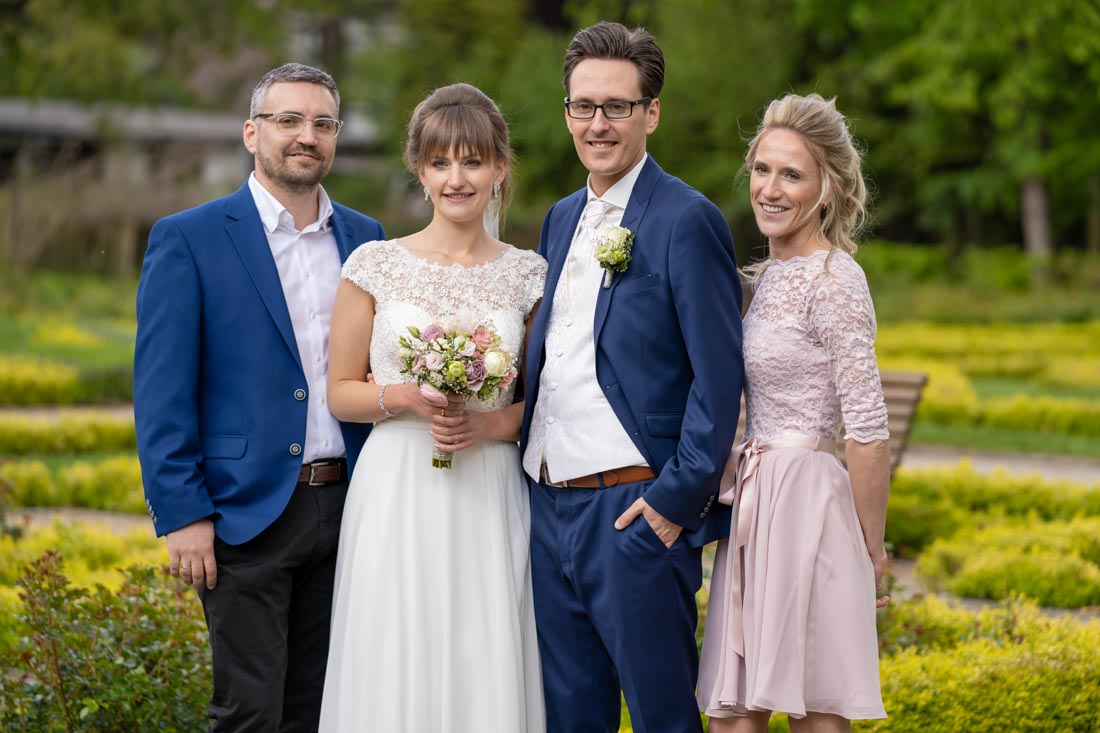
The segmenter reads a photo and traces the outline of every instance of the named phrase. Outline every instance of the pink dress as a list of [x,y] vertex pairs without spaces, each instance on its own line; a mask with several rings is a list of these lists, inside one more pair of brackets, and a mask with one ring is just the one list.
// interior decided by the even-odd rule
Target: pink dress
[[838,250],[826,261],[826,250],[774,263],[757,279],[756,292],[744,322],[747,420],[747,444],[736,449],[722,486],[725,499],[735,505],[731,538],[718,544],[702,652],[698,690],[699,708],[712,717],[727,717],[751,710],[775,710],[800,718],[810,711],[836,714],[849,719],[885,718],[879,684],[873,569],[858,520],[848,474],[833,453],[842,422],[848,438],[863,442],[888,438],[887,417],[873,345],[877,325],[864,273],[849,255]]

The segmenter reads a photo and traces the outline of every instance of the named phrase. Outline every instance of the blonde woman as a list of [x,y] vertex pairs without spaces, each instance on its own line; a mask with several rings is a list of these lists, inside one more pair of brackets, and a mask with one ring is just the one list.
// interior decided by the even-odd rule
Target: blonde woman
[[[864,274],[853,258],[855,234],[865,215],[866,188],[846,120],[831,101],[816,95],[788,95],[771,103],[746,155],[752,207],[759,229],[768,238],[769,258],[751,268],[756,291],[744,322],[747,419],[746,441],[735,448],[723,479],[721,500],[735,507],[730,537],[718,546],[702,655],[698,699],[714,733],[766,732],[771,711],[787,712],[792,731],[847,731],[852,719],[885,718],[879,687],[875,610],[889,599],[875,599],[885,570],[884,527],[890,463],[886,412],[874,350],[875,316]],[[835,456],[841,423],[845,427],[847,471]]]

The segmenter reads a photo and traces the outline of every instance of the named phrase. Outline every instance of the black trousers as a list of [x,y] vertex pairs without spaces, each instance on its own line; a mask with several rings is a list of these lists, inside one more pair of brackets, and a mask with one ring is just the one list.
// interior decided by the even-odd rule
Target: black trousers
[[327,658],[336,556],[341,517],[348,484],[344,482],[321,486],[298,485],[286,509],[275,522],[254,539],[237,546],[214,540],[218,574],[216,589],[201,592],[213,656],[213,694],[209,705],[210,731],[240,733],[301,733],[317,731]]

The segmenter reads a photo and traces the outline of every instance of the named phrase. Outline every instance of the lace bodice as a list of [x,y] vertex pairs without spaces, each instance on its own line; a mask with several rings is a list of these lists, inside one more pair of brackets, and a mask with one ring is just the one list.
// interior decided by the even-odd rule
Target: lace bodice
[[744,322],[744,346],[746,378],[747,436],[767,440],[788,431],[837,439],[843,420],[847,437],[862,442],[888,438],[886,411],[874,349],[876,320],[864,272],[849,254],[836,250],[825,269],[826,251],[821,250],[807,256],[774,261],[757,280],[755,293]]
[[[412,325],[422,329],[434,321],[442,319],[471,327],[490,322],[501,338],[504,349],[521,361],[526,319],[533,306],[542,296],[547,266],[542,257],[533,252],[510,247],[497,259],[476,266],[442,265],[417,256],[394,240],[364,243],[350,255],[343,267],[342,276],[371,294],[376,302],[370,350],[370,368],[379,384],[413,381],[410,375],[400,373],[403,364],[396,354],[399,338],[407,334],[407,326]],[[490,405],[473,397],[468,402],[469,409],[483,411],[501,408],[512,403],[514,382]]]

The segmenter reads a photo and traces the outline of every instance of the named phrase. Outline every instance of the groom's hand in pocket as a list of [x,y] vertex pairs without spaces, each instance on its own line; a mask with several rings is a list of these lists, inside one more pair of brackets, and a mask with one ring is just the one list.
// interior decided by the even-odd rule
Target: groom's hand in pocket
[[641,514],[654,532],[667,548],[671,548],[682,531],[682,527],[668,520],[650,506],[643,498],[639,497],[615,522],[616,530],[622,530],[629,526]]

